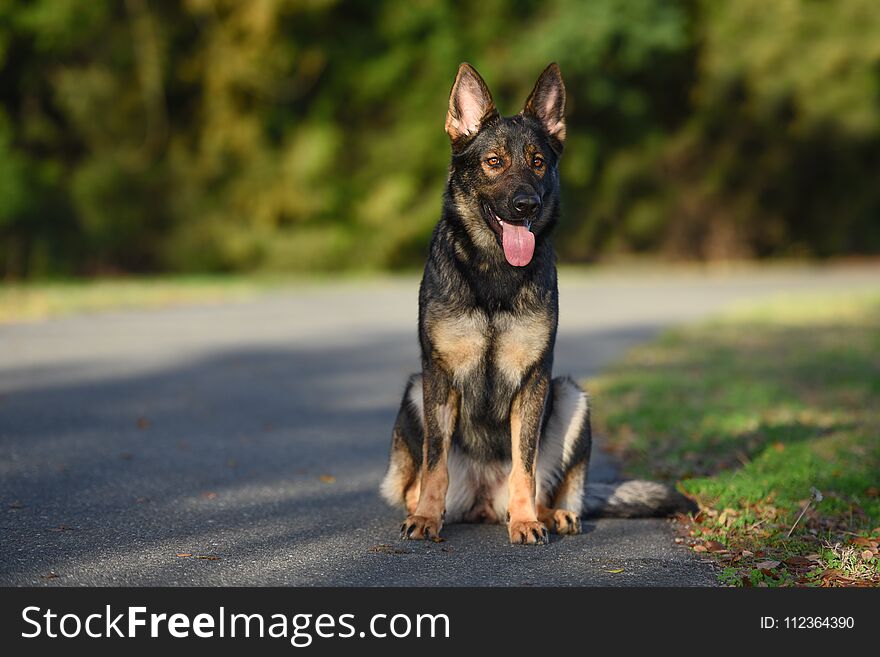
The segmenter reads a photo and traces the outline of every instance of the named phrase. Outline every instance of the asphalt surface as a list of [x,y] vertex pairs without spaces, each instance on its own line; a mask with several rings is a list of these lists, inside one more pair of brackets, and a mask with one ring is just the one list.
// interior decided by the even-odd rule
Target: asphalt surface
[[[398,542],[402,512],[386,507],[376,491],[385,466],[391,427],[405,376],[419,365],[415,332],[417,279],[410,278],[360,283],[315,284],[232,303],[98,314],[0,328],[0,585],[713,585],[712,567],[673,542],[668,520],[588,520],[583,535],[554,540],[544,547],[509,546],[503,526],[446,526],[444,543]],[[788,269],[720,275],[645,272],[626,276],[563,274],[556,373],[587,377],[669,324],[697,319],[734,301],[814,289],[846,291],[879,285],[880,270],[868,266],[827,269]],[[599,453],[591,477],[613,481],[615,464]]]

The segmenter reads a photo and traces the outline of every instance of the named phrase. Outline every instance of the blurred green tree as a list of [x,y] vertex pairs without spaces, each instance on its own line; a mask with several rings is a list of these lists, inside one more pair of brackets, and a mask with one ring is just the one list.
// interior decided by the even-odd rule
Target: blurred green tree
[[503,113],[516,114],[539,71],[551,60],[560,62],[569,92],[569,143],[563,163],[565,215],[557,241],[562,258],[584,261],[618,253],[658,252],[684,258],[838,254],[880,251],[880,186],[877,179],[880,127],[880,29],[871,0],[712,3],[699,0],[513,0],[455,1],[213,0],[0,0],[0,268],[8,277],[159,271],[308,270],[400,268],[419,264],[439,209],[448,155],[443,123],[449,88],[459,61],[470,61],[484,74]]

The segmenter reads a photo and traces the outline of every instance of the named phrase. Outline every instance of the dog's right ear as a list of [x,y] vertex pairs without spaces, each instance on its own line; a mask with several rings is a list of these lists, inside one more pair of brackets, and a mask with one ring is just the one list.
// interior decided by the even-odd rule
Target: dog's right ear
[[483,123],[497,114],[489,89],[477,71],[469,63],[461,63],[451,92],[445,128],[452,142],[453,150],[459,150],[476,135]]
[[557,152],[561,153],[565,141],[566,131],[564,115],[566,93],[560,70],[556,63],[551,63],[544,71],[539,78],[525,105],[524,112],[538,119],[544,126],[553,141],[552,145]]

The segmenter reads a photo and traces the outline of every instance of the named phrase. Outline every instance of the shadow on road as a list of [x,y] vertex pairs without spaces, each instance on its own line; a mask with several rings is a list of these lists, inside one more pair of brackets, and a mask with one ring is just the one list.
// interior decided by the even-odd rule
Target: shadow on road
[[[387,507],[375,492],[385,466],[390,430],[406,375],[418,364],[415,336],[403,333],[359,336],[349,345],[319,348],[302,345],[284,349],[241,346],[194,359],[169,368],[151,369],[150,363],[134,363],[128,376],[97,376],[89,363],[55,370],[7,370],[0,374],[0,497],[4,505],[4,549],[0,555],[0,581],[5,584],[77,583],[120,584],[387,584],[392,583],[521,584],[540,576],[534,583],[601,583],[599,571],[570,572],[572,554],[580,554],[580,561],[658,558],[637,546],[639,521],[628,521],[627,551],[607,541],[625,536],[613,529],[558,541],[539,553],[509,547],[502,527],[448,527],[446,544],[404,543],[398,553],[376,545],[395,545],[400,513]],[[604,354],[648,337],[657,329],[648,327],[559,336],[555,371],[584,377],[606,361]],[[219,562],[175,555],[220,556]],[[437,557],[426,561],[417,557],[428,551]],[[59,578],[40,579],[52,570]]]

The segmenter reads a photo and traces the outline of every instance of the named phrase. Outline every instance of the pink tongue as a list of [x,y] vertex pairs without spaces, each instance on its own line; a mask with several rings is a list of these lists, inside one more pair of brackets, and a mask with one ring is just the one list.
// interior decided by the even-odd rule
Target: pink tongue
[[503,221],[503,247],[506,259],[511,265],[521,267],[526,265],[532,260],[535,244],[535,237],[525,225],[516,225]]

